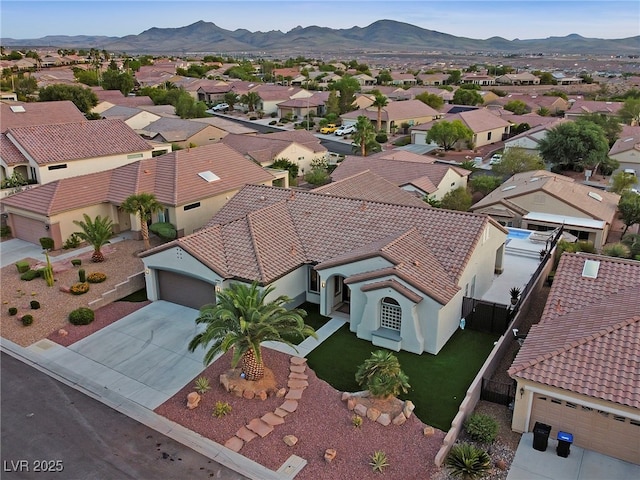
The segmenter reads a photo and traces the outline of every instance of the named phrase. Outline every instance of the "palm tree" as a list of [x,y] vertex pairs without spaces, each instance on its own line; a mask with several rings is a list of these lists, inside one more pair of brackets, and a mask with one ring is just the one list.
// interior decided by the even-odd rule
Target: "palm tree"
[[147,193],[141,193],[132,195],[125,199],[120,207],[122,210],[130,214],[139,215],[141,222],[141,233],[144,243],[144,249],[147,250],[150,248],[149,239],[149,232],[147,223],[151,218],[152,214],[162,211],[164,207],[157,200],[154,194]]
[[91,259],[94,262],[103,262],[105,259],[101,251],[101,247],[109,242],[109,240],[112,235],[112,230],[113,224],[110,218],[98,215],[93,221],[87,214],[83,214],[84,221],[73,220],[75,224],[81,227],[82,231],[75,233],[78,237],[92,245],[94,249]]
[[267,341],[281,341],[294,348],[296,347],[286,339],[296,337],[305,338],[309,336],[317,338],[313,328],[305,324],[303,318],[307,313],[300,309],[288,310],[283,306],[292,300],[283,295],[270,302],[265,302],[265,298],[274,290],[273,285],[261,290],[255,281],[251,286],[241,283],[234,283],[217,295],[217,304],[203,306],[195,323],[207,325],[206,330],[196,335],[189,344],[189,350],[193,352],[198,346],[209,347],[204,358],[205,365],[209,365],[217,354],[226,352],[233,347],[232,369],[242,360],[242,372],[247,380],[258,380],[264,377],[264,365],[262,361],[261,343]]
[[223,101],[229,105],[229,110],[233,112],[236,103],[238,103],[239,99],[239,95],[233,92],[226,92],[223,97]]
[[356,125],[356,130],[353,134],[353,139],[354,145],[358,147],[363,157],[367,155],[367,151],[370,151],[375,141],[375,135],[374,127],[366,116],[362,115],[358,117]]
[[380,132],[382,125],[382,108],[388,105],[388,98],[381,94],[377,94],[371,106],[377,107],[377,131]]
[[261,99],[260,95],[256,92],[249,92],[241,96],[240,100],[243,104],[247,105],[249,111],[252,112],[258,105]]
[[383,399],[398,395],[400,392],[407,393],[410,386],[408,382],[408,377],[401,369],[398,359],[391,352],[382,350],[373,351],[370,357],[363,364],[358,367],[355,378],[359,385],[367,388],[373,397]]

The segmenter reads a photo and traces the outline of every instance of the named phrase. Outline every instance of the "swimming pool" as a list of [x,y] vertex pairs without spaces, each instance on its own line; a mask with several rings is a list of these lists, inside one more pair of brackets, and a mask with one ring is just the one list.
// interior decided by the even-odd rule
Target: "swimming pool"
[[507,228],[508,232],[507,238],[510,239],[527,239],[531,235],[532,231],[528,230],[513,228]]

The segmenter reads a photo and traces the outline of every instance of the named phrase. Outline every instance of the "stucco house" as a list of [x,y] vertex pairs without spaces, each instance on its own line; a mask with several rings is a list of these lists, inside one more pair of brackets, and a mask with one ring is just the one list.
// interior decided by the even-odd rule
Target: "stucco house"
[[532,326],[508,373],[517,382],[512,424],[513,431],[531,432],[537,421],[551,426],[551,438],[556,438],[559,431],[572,433],[574,445],[633,463],[640,464],[640,396],[637,391],[640,380],[640,314],[638,310],[638,293],[640,289],[640,262],[624,259],[587,254],[565,254],[561,257],[540,323]]
[[636,172],[636,176],[640,178],[640,126],[625,126],[620,137],[611,148],[609,152],[609,157],[616,160],[620,163],[619,170],[632,169]]
[[[450,114],[448,114],[441,119],[450,122],[455,120],[459,120],[473,132],[472,144],[477,148],[502,141],[504,135],[509,135],[511,124],[485,108],[477,109]],[[423,145],[427,144],[426,137],[428,132],[435,122],[424,123],[411,128],[411,139],[413,144]],[[468,147],[463,144],[459,147],[465,149]]]
[[347,314],[351,332],[375,345],[398,351],[438,353],[460,325],[463,293],[471,286],[476,295],[481,296],[491,285],[495,270],[502,268],[506,231],[487,216],[430,208],[369,201],[308,192],[253,185],[248,185],[237,194],[198,232],[150,250],[141,255],[144,264],[148,296],[152,301],[161,299],[196,307],[215,301],[215,292],[228,287],[231,282],[258,282],[262,287],[275,286],[274,295],[287,294],[292,300],[292,307],[307,301],[319,304],[321,314],[330,315],[337,311]]
[[208,122],[201,122],[196,119],[189,120],[176,118],[161,117],[136,131],[144,138],[158,142],[172,143],[184,148],[207,145],[219,142],[228,132]]
[[363,157],[359,156],[347,156],[332,173],[331,177],[333,181],[339,181],[358,173],[368,170],[421,199],[428,197],[439,200],[447,193],[461,187],[466,189],[468,177],[471,172],[454,165],[436,163],[434,158],[428,157],[403,150],[392,150]]
[[138,217],[130,215],[117,208],[128,196],[141,193],[152,193],[164,207],[163,211],[153,217],[153,221],[164,221],[172,223],[180,235],[189,234],[201,227],[239,190],[247,183],[271,184],[280,177],[286,186],[287,172],[271,173],[245,158],[222,143],[190,149],[177,151],[157,157],[145,159],[106,171],[57,180],[10,196],[1,200],[14,236],[33,243],[38,243],[38,238],[48,236],[54,240],[55,249],[60,248],[72,233],[80,229],[73,221],[82,219],[84,212],[93,218],[97,215],[110,218],[114,224],[114,233],[131,230],[140,234],[140,223]]
[[[389,134],[397,128],[399,128],[405,123],[411,126],[430,122],[441,115],[438,111],[418,100],[407,100],[405,101],[390,101],[386,106],[381,109],[382,126],[382,130]],[[366,108],[344,113],[341,117],[343,124],[356,124],[358,116],[365,116],[371,120],[374,124],[377,123],[378,111],[377,107],[370,106]]]
[[55,124],[25,126],[9,128],[4,133],[4,140],[0,145],[0,160],[8,177],[16,170],[25,178],[43,184],[64,178],[111,169],[152,156],[153,146],[143,139],[122,120],[104,120],[85,121]]
[[540,85],[540,78],[528,72],[523,72],[521,73],[511,73],[498,76],[495,79],[495,83],[501,85]]
[[539,144],[547,135],[548,131],[569,120],[558,118],[552,119],[548,117],[540,117],[550,120],[543,124],[535,126],[526,131],[505,140],[504,147],[505,151],[511,148],[518,147],[526,150],[530,153],[538,153]]
[[542,170],[519,173],[513,176],[492,192],[471,207],[470,211],[487,214],[503,225],[538,231],[546,231],[553,230],[560,226],[580,240],[591,241],[598,250],[606,243],[609,232],[617,214],[617,206],[621,196],[576,182],[572,178]]
[[116,105],[115,105],[103,110],[100,114],[101,118],[106,119],[116,119],[123,120],[128,126],[134,130],[140,130],[157,120],[161,118],[160,116],[148,111],[142,109]]
[[583,98],[579,97],[569,99],[569,107],[565,112],[565,118],[572,119],[576,119],[584,115],[591,114],[599,114],[609,116],[614,116],[618,115],[619,110],[624,106],[624,102],[597,101],[587,100]]
[[244,135],[227,135],[221,142],[229,146],[248,158],[264,167],[272,165],[275,160],[283,158],[298,165],[300,175],[311,171],[311,162],[315,159],[327,159],[328,149],[321,144],[319,138],[306,130],[279,131],[269,134],[260,134],[248,137]]

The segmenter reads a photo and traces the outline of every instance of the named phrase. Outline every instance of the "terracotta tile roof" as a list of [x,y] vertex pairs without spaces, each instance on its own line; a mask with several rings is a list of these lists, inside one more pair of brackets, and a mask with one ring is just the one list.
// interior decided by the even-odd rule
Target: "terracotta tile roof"
[[20,151],[15,145],[15,144],[8,139],[5,134],[0,134],[0,157],[7,166],[17,165],[23,163],[28,163],[27,159]]
[[151,132],[161,136],[166,142],[175,142],[187,140],[207,127],[207,124],[200,122],[176,118],[163,117],[155,121],[144,127],[145,132]]
[[285,132],[252,136],[242,135],[227,135],[221,141],[242,154],[250,157],[261,164],[270,163],[281,156],[282,152],[294,143],[298,143],[313,152],[323,154],[327,151],[326,147],[321,145],[319,139],[309,132],[303,131]]
[[10,128],[6,133],[13,141],[17,143],[40,165],[68,161],[94,158],[147,151],[151,151],[151,146],[137,134],[122,120],[96,120],[81,122],[30,126]]
[[419,303],[424,299],[422,297],[411,290],[407,288],[402,284],[395,280],[390,279],[378,282],[370,283],[364,285],[359,289],[364,292],[377,290],[385,288],[391,288],[393,289],[415,303]]
[[[638,309],[638,293],[640,289],[640,262],[588,254],[564,254],[561,258],[547,302],[539,324],[532,326],[521,349],[508,372],[513,378],[522,378],[574,392],[640,409],[640,397],[638,389],[640,382],[640,313]],[[599,266],[596,279],[582,276],[584,265],[587,260],[598,262]]]
[[[591,218],[604,221],[611,224],[615,217],[619,200],[619,195],[575,182],[572,178],[542,170],[516,174],[510,178],[498,188],[472,206],[470,210],[475,210],[508,200],[514,204],[519,205],[518,197],[540,191],[552,196],[584,213],[585,218]],[[590,193],[598,195],[595,199]],[[546,211],[544,213],[555,213]],[[597,200],[598,196],[602,201]]]
[[509,126],[509,122],[494,114],[491,110],[484,108],[479,108],[473,110],[451,114],[447,114],[444,118],[412,127],[412,130],[427,131],[432,127],[435,122],[443,120],[450,122],[456,120],[460,120],[475,133],[483,132],[500,128],[502,129]]
[[383,178],[375,174],[369,170],[367,170],[317,188],[312,191],[328,195],[347,197],[371,201],[379,201],[400,204],[418,206],[429,208],[429,205],[415,195],[400,188]]
[[[228,278],[235,277],[269,283],[305,263],[317,263],[328,262],[343,257],[380,254],[392,260],[395,274],[402,278],[407,278],[425,293],[443,301],[457,291],[456,283],[490,220],[486,217],[460,212],[379,202],[372,202],[258,185],[247,185],[230,200],[210,221],[202,231],[156,248],[145,255],[175,246],[182,248],[199,258],[207,258],[207,264]],[[225,259],[221,260],[217,252],[208,253],[213,241],[206,240],[209,231],[222,236]]]
[[[108,171],[63,179],[10,196],[3,200],[3,204],[42,214],[53,215],[66,211],[106,202],[118,205],[130,195],[145,192],[154,194],[161,204],[173,206],[179,206],[240,189],[247,183],[257,183],[268,182],[274,179],[272,175],[223,144],[213,144],[196,148],[181,150],[150,159],[146,159]],[[201,178],[197,173],[210,170],[221,179],[210,183]]]
[[[338,166],[331,175],[333,180],[338,181],[363,171],[368,170],[398,186],[413,185],[427,193],[435,192],[443,178],[452,167],[448,165],[438,164],[432,159],[406,151],[383,152],[365,157],[357,156],[347,156]],[[462,175],[471,173],[461,169],[456,171]]]
[[100,114],[104,118],[113,119],[117,119],[126,120],[142,112],[141,109],[122,106],[120,105],[115,105],[107,109]]
[[611,148],[609,152],[609,156],[633,150],[640,151],[640,127],[629,127],[636,130],[626,135],[621,135]]
[[[418,100],[407,100],[403,101],[390,101],[387,106],[383,108],[381,113],[383,121],[401,120],[422,117],[436,117],[441,114],[431,107]],[[372,120],[377,120],[377,107],[372,107],[374,106],[346,113],[340,117],[350,119],[357,119],[358,116],[362,115],[366,116]]]
[[[40,125],[56,124],[74,122],[87,122],[87,120],[80,110],[70,101],[51,101],[49,102],[32,102],[28,103],[18,102],[0,102],[0,129],[3,134],[10,128]],[[12,111],[12,107],[21,107],[25,111],[16,112]]]

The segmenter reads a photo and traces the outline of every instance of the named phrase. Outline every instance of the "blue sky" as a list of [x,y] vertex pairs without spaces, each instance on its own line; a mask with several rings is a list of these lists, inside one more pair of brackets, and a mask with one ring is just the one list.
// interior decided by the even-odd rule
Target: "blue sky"
[[243,28],[253,31],[281,30],[285,32],[299,25],[304,27],[313,25],[336,28],[364,27],[379,19],[391,19],[458,36],[480,39],[498,36],[511,40],[563,36],[574,33],[593,38],[623,38],[640,35],[640,2],[636,0],[466,0],[420,0],[416,1],[326,0],[321,2],[304,0],[266,0],[256,1],[234,0],[213,0],[169,1],[147,0],[132,1],[120,0],[74,0],[68,1],[2,0],[0,4],[0,37],[23,39],[54,35],[97,35],[120,36],[138,34],[151,27],[174,28],[185,26],[200,20],[211,22],[228,30]]

